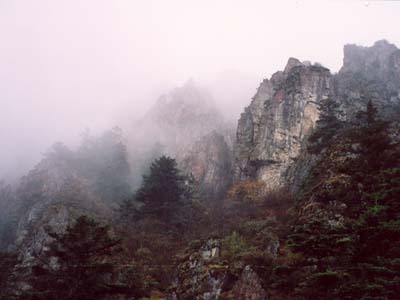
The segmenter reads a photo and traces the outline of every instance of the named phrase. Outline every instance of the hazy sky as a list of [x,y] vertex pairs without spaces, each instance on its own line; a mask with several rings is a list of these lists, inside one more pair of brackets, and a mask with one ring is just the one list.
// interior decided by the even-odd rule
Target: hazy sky
[[[72,143],[84,128],[103,129],[141,115],[159,95],[191,78],[215,90],[216,100],[230,108],[237,116],[243,103],[248,103],[260,81],[283,67],[290,55],[303,60],[319,61],[333,71],[339,70],[342,59],[342,46],[347,43],[370,45],[376,40],[384,38],[400,46],[400,1],[296,1],[174,0],[0,0],[0,178],[14,170],[28,167],[55,139]],[[241,103],[237,103],[238,95],[245,95]]]

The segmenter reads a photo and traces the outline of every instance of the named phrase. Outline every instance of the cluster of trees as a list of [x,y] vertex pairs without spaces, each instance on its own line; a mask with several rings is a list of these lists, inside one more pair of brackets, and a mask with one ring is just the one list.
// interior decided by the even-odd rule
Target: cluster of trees
[[[379,118],[377,110],[370,100],[365,110],[360,111],[352,123],[344,123],[335,118],[335,110],[325,111],[321,122],[310,140],[312,153],[323,150],[319,163],[314,167],[307,185],[303,188],[307,197],[311,194],[327,210],[339,205],[345,205],[344,219],[329,223],[321,214],[310,215],[307,221],[302,220],[294,224],[289,239],[293,250],[303,255],[304,261],[292,269],[298,269],[306,265],[310,270],[298,278],[296,294],[301,299],[308,299],[316,297],[320,299],[397,299],[400,292],[400,266],[398,258],[400,254],[400,204],[399,200],[400,190],[400,158],[398,145],[391,136],[390,123]],[[337,128],[332,133],[328,128]],[[314,187],[318,185],[318,192]],[[324,174],[329,173],[328,178]]]
[[[116,217],[112,222],[113,228],[86,216],[81,216],[61,234],[48,232],[52,241],[37,259],[37,264],[25,270],[30,288],[24,290],[11,288],[19,261],[15,254],[0,254],[0,265],[3,271],[0,277],[0,298],[10,299],[53,300],[104,299],[108,297],[137,298],[166,291],[172,282],[175,267],[174,258],[194,240],[200,240],[213,234],[212,230],[216,228],[222,244],[221,259],[218,263],[229,264],[232,277],[239,276],[244,265],[250,264],[260,277],[271,299],[335,299],[395,300],[400,293],[400,167],[399,146],[392,137],[391,124],[379,118],[378,112],[371,101],[351,122],[344,122],[338,105],[328,98],[321,107],[321,116],[314,131],[310,137],[307,150],[316,157],[316,162],[295,202],[287,188],[267,193],[262,182],[252,179],[237,183],[228,191],[221,214],[214,215],[200,203],[193,177],[182,174],[173,158],[162,156],[153,161],[140,186],[134,194],[125,189],[128,173],[125,149],[118,131],[109,132],[100,139],[87,138],[75,154],[62,147],[50,154],[70,159],[85,177],[93,178],[93,188],[104,197],[121,203]],[[100,161],[110,162],[111,167],[105,167]],[[213,227],[222,221],[225,226]],[[0,195],[6,195],[6,188]]]
[[131,198],[124,202],[120,209],[121,215],[118,225],[122,234],[135,237],[126,242],[132,251],[132,258],[137,264],[144,279],[142,283],[148,291],[156,291],[165,290],[170,284],[175,266],[172,262],[176,254],[187,245],[188,241],[197,236],[201,235],[201,231],[207,227],[207,215],[205,209],[198,200],[198,194],[192,177],[184,175],[177,167],[176,160],[162,155],[151,164],[149,174],[144,176],[142,185]]
[[43,252],[35,257],[34,262],[27,263],[24,258],[18,257],[17,253],[0,253],[0,265],[2,271],[0,277],[0,299],[15,300],[53,300],[110,299],[110,297],[118,297],[113,299],[135,299],[144,295],[140,285],[141,279],[135,264],[124,259],[127,255],[120,238],[116,237],[109,225],[105,225],[88,216],[82,215],[61,234],[50,231],[46,232],[52,237],[51,243],[46,245]]
[[[288,193],[283,192],[265,194],[261,183],[256,180],[248,180],[235,184],[228,193],[225,217],[228,225],[224,233],[222,253],[223,259],[234,262],[233,266],[243,264],[251,264],[262,279],[263,284],[272,299],[334,299],[397,300],[400,293],[400,201],[400,161],[399,146],[394,137],[391,124],[380,118],[377,109],[371,101],[350,121],[342,120],[339,106],[328,98],[322,107],[321,118],[309,139],[307,150],[317,160],[293,204]],[[279,247],[276,253],[274,247],[278,242]]]
[[[69,171],[86,180],[92,193],[99,197],[105,204],[120,203],[130,196],[132,192],[130,186],[130,170],[126,146],[123,140],[123,135],[120,128],[116,127],[98,136],[93,136],[88,132],[82,133],[82,140],[77,150],[73,151],[62,143],[55,143],[45,155],[43,162],[55,165],[59,172]],[[30,174],[34,174],[36,170],[34,169]]]
[[[153,162],[148,175],[144,177],[142,185],[135,194],[122,203],[113,231],[106,225],[86,216],[81,216],[61,234],[48,231],[47,234],[52,238],[52,242],[46,246],[45,251],[36,257],[37,264],[26,269],[28,283],[30,288],[24,291],[14,288],[17,292],[6,296],[10,299],[44,300],[61,299],[69,300],[82,299],[105,299],[109,296],[116,295],[127,297],[137,297],[145,295],[144,291],[165,290],[171,281],[173,266],[171,262],[175,254],[195,232],[194,227],[200,227],[205,215],[203,208],[198,202],[192,178],[184,175],[180,172],[174,159],[163,156]],[[0,279],[0,284],[9,285],[8,280],[16,271],[17,260],[11,260],[15,256],[3,254],[0,259],[5,271]],[[121,239],[116,236],[126,237]]]
[[109,204],[114,203],[120,203],[131,195],[130,178],[130,167],[129,167],[127,150],[121,129],[117,127],[103,133],[98,137],[94,137],[87,133],[83,135],[82,143],[75,154],[75,161],[74,163],[82,176],[90,180],[93,191]]
[[114,277],[120,273],[118,267],[121,263],[117,255],[123,251],[120,239],[111,235],[109,226],[103,225],[86,216],[80,216],[75,223],[67,228],[64,234],[49,233],[53,240],[47,247],[45,253],[38,257],[38,263],[28,270],[29,274],[28,282],[31,288],[16,295],[18,299],[47,300],[104,299],[108,296],[115,295],[137,296],[138,290],[133,282],[124,282]]
[[308,141],[308,152],[315,154],[319,153],[325,148],[329,146],[331,142],[333,137],[344,127],[344,123],[340,118],[344,116],[337,102],[331,98],[327,98],[319,104],[320,114],[319,119],[317,120],[314,132],[309,136]]

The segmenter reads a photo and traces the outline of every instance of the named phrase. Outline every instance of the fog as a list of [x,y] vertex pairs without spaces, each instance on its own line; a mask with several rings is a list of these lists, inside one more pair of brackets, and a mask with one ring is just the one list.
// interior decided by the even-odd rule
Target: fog
[[62,141],[71,146],[77,143],[80,133],[87,128],[96,133],[116,125],[126,128],[143,115],[160,95],[192,78],[209,89],[223,113],[229,118],[236,120],[255,92],[259,82],[284,66],[289,56],[320,62],[335,72],[341,67],[343,44],[354,43],[368,46],[383,38],[400,46],[399,18],[400,3],[396,1],[263,1],[207,0],[196,1],[116,0],[34,0],[0,0],[0,178],[16,178],[33,166],[40,158],[43,152],[55,141]]

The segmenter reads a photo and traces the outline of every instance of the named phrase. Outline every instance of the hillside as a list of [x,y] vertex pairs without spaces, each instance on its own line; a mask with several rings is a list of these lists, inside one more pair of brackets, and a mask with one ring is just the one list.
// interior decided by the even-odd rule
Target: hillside
[[27,174],[15,188],[0,185],[3,210],[0,227],[1,254],[0,299],[83,300],[92,299],[245,300],[330,299],[396,300],[400,294],[400,122],[400,49],[382,39],[369,48],[349,44],[344,47],[343,68],[335,75],[321,65],[290,58],[283,70],[262,81],[255,95],[238,120],[236,135],[213,104],[212,97],[191,81],[161,97],[157,103],[126,136],[118,127],[98,136],[85,135],[78,149],[72,150],[61,144],[55,144],[36,167]]

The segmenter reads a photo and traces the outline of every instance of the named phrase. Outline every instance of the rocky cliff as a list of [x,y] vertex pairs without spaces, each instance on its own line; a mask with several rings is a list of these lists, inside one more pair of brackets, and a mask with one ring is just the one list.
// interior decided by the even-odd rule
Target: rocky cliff
[[45,158],[28,174],[22,178],[21,182],[17,190],[17,202],[19,206],[20,217],[16,234],[16,245],[20,249],[24,263],[28,262],[34,257],[39,257],[46,246],[51,240],[48,231],[62,234],[67,227],[76,217],[83,214],[89,215],[106,216],[111,214],[111,209],[96,195],[92,193],[89,185],[89,181],[79,174],[69,160],[70,157],[58,147],[57,154],[63,153],[63,155],[56,155],[55,152]]
[[[179,166],[186,173],[192,173],[199,184],[204,197],[216,197],[222,193],[231,179],[230,162],[231,162],[234,126],[226,121],[216,107],[213,99],[209,93],[192,81],[188,81],[186,84],[162,96],[138,124],[131,136],[131,145],[136,149],[132,149],[132,169],[145,170],[147,164],[157,156],[164,154],[176,158]],[[150,153],[155,154],[147,159],[141,159],[148,157]]]
[[333,91],[337,100],[341,103],[343,108],[346,113],[347,118],[351,118],[356,110],[364,107],[368,99],[372,99],[384,116],[395,119],[399,117],[400,91],[400,51],[395,45],[391,44],[385,40],[380,40],[370,47],[364,47],[351,44],[344,46],[344,54],[343,65],[338,74],[333,77]]
[[[344,135],[318,156],[302,151],[307,137],[312,131],[320,114],[319,105],[323,99],[332,98],[340,104],[345,113],[345,118],[349,120],[371,98],[386,117],[395,118],[400,110],[400,51],[386,41],[381,41],[368,48],[351,45],[345,46],[344,65],[338,74],[332,75],[325,67],[290,58],[284,70],[276,73],[268,80],[263,81],[252,101],[240,118],[237,129],[236,141],[232,158],[231,130],[210,101],[209,96],[191,82],[163,97],[136,128],[135,145],[142,152],[132,152],[143,162],[144,153],[151,157],[150,149],[155,149],[155,154],[166,154],[177,158],[180,168],[193,175],[199,183],[204,197],[213,200],[223,198],[223,192],[230,187],[232,169],[236,180],[256,178],[265,182],[269,190],[288,184],[295,186],[306,185],[287,218],[292,218],[295,211],[294,234],[288,239],[288,229],[285,218],[286,208],[278,205],[285,196],[281,194],[261,205],[253,215],[246,215],[243,209],[228,211],[222,221],[240,232],[235,239],[221,239],[211,238],[187,250],[173,262],[177,269],[168,299],[196,299],[201,300],[234,299],[238,300],[289,299],[283,296],[287,289],[302,290],[312,274],[319,276],[332,276],[331,254],[315,259],[314,254],[306,254],[314,249],[307,245],[296,254],[290,240],[296,238],[303,242],[297,232],[309,234],[308,225],[323,224],[315,227],[315,237],[321,237],[321,229],[328,228],[324,237],[337,239],[333,245],[326,244],[328,250],[337,249],[340,254],[349,248],[346,243],[353,243],[352,228],[337,237],[337,230],[344,227],[353,198],[361,203],[362,190],[373,182],[380,184],[381,176],[368,183],[352,181],[354,166],[348,167],[354,156],[348,149],[357,148],[355,144],[346,145]],[[108,192],[125,182],[125,159],[119,159],[126,154],[118,139],[110,144],[101,139],[97,141],[91,139],[76,154],[63,147],[59,147],[42,160],[22,181],[15,196],[20,202],[20,217],[17,233],[17,241],[24,264],[32,263],[43,251],[51,239],[46,229],[60,233],[79,215],[86,214],[106,219],[112,212],[112,203],[106,201]],[[395,199],[398,189],[387,192],[385,187],[395,185],[395,173],[385,172],[390,180],[383,181],[378,193],[366,193]],[[317,262],[323,266],[327,262],[329,269],[318,269]],[[373,207],[374,214],[382,207]],[[119,150],[109,152],[117,145]],[[96,146],[87,150],[88,145]],[[314,245],[324,244],[323,240]],[[348,203],[341,201],[347,197]],[[314,240],[306,238],[307,243]]]
[[[305,176],[313,158],[308,156],[298,160],[305,139],[312,129],[319,117],[319,103],[328,97],[333,99],[340,104],[345,119],[351,120],[356,112],[364,108],[368,100],[372,100],[382,114],[387,118],[398,119],[400,115],[400,50],[394,45],[383,40],[376,42],[372,47],[364,47],[353,45],[344,45],[344,53],[343,66],[338,74],[332,75],[329,70],[317,64],[303,63],[296,59],[290,58],[284,71],[275,73],[269,80],[264,80],[259,87],[251,103],[241,115],[238,123],[234,156],[234,167],[236,180],[247,178],[258,178],[266,183],[269,190],[290,182],[298,182]],[[296,166],[295,161],[300,161]]]
[[259,87],[251,103],[242,114],[239,120],[237,130],[235,152],[235,175],[237,180],[252,177],[259,178],[267,183],[267,187],[271,189],[282,185],[288,166],[292,164],[300,152],[302,142],[314,125],[319,116],[318,103],[329,96],[331,75],[329,70],[319,65],[312,65],[308,63],[303,63],[294,58],[290,58],[284,70],[273,75],[270,80],[264,80]]
[[181,168],[187,172],[190,172],[200,183],[201,193],[206,199],[211,200],[220,199],[224,196],[223,194],[229,186],[232,178],[231,175],[232,148],[227,143],[223,135],[214,131],[209,134],[201,138],[193,144],[190,150],[186,153],[184,153],[180,162]]
[[222,246],[220,240],[214,238],[210,238],[198,249],[187,252],[182,261],[178,266],[176,281],[168,299],[175,300],[194,300],[221,300],[225,299],[246,300],[263,300],[267,299],[267,294],[262,285],[261,277],[252,269],[250,265],[244,265],[239,261],[237,266],[229,265],[221,256],[221,251],[225,251]]

